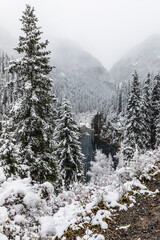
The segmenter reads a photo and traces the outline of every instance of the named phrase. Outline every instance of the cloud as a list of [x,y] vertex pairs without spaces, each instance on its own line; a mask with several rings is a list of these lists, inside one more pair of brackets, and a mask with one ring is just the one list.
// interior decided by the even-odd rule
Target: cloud
[[133,46],[142,41],[147,37],[152,34],[160,32],[160,13],[159,15],[160,4],[160,0],[27,0],[1,0],[1,4],[0,25],[14,36],[18,38],[20,32],[21,24],[19,20],[25,7],[25,4],[28,3],[35,7],[36,13],[45,36],[53,41],[55,36],[71,39],[75,41],[101,61],[108,68]]

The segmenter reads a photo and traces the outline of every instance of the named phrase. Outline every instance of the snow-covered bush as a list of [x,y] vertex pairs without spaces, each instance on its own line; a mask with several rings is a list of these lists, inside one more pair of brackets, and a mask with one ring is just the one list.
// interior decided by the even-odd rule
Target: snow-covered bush
[[[135,155],[135,159],[127,166],[123,166],[115,171],[111,171],[110,174],[104,175],[105,183],[102,181],[103,186],[92,183],[87,185],[75,183],[69,191],[64,191],[57,196],[54,193],[54,188],[50,183],[46,182],[42,184],[33,183],[33,181],[29,178],[24,179],[16,178],[15,179],[11,178],[6,179],[5,175],[2,168],[0,168],[1,177],[0,180],[0,239],[8,240],[19,239],[25,240],[34,239],[51,239],[57,236],[61,237],[68,227],[75,229],[80,228],[81,225],[77,226],[77,222],[97,224],[101,226],[101,228],[107,228],[107,224],[103,220],[104,216],[109,219],[111,216],[112,208],[127,209],[127,205],[120,203],[120,199],[135,186],[139,187],[144,192],[148,190],[140,181],[142,177],[148,178],[149,176],[148,172],[159,171],[157,163],[160,157],[160,151],[148,152],[142,155]],[[97,155],[100,160],[105,160],[103,154],[99,152]],[[94,240],[95,235],[90,231],[90,235]],[[104,207],[103,211],[99,208],[102,203]],[[93,209],[97,209],[94,215]],[[134,197],[133,201],[129,200],[134,204]]]
[[112,171],[112,159],[111,155],[108,157],[104,154],[100,151],[102,150],[97,150],[96,153],[95,161],[92,161],[91,163],[91,167],[89,172],[88,173],[89,176],[91,176],[91,182],[97,185],[102,186],[107,184],[108,182],[108,175],[110,175]]

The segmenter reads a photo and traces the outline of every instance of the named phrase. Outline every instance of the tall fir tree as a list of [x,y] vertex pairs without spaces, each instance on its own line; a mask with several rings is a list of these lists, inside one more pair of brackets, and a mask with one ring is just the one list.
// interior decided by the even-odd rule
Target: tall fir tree
[[127,111],[125,127],[124,144],[123,155],[124,153],[124,160],[131,160],[133,157],[134,153],[136,149],[140,151],[145,148],[144,142],[145,138],[145,131],[142,113],[142,111],[140,89],[140,85],[137,72],[135,71],[133,75],[133,81],[132,83],[130,95],[127,107]]
[[75,182],[79,182],[83,181],[83,166],[82,168],[83,155],[81,152],[79,137],[80,137],[78,128],[74,119],[74,116],[72,112],[71,106],[68,100],[67,99],[63,99],[62,101],[62,105],[60,105],[59,110],[59,118],[57,121],[57,125],[54,134],[54,139],[56,143],[56,147],[55,154],[57,158],[60,176],[61,184],[63,186],[67,189],[69,189],[69,186],[73,184]]
[[158,129],[160,118],[159,120],[160,114],[160,75],[158,74],[154,79],[153,85],[152,96],[151,101],[152,99],[152,116],[151,121],[152,119],[151,130],[151,144],[153,149],[155,149],[156,148],[158,144],[157,143],[157,135],[159,130]]
[[2,130],[0,140],[0,157],[1,161],[0,162],[0,166],[2,166],[5,172],[7,177],[9,177],[14,174],[16,174],[17,167],[17,163],[18,155],[16,150],[15,147],[16,140],[13,135],[12,129],[13,125],[13,121],[11,117],[9,120],[7,116],[3,116],[2,126]]
[[[159,112],[159,116],[157,117],[156,124],[156,145],[155,146],[157,150],[160,146],[160,110]],[[160,106],[160,103],[159,104]]]
[[122,96],[122,115],[125,116],[126,112],[126,107],[128,100],[129,94],[128,90],[129,92],[128,88],[128,85],[126,85],[130,83],[122,82],[121,86]]
[[117,98],[117,115],[119,115],[122,111],[122,90],[120,86],[119,85],[116,92]]
[[12,61],[10,65],[10,73],[17,74],[17,80],[14,94],[15,98],[15,101],[12,112],[14,124],[14,138],[16,139],[20,154],[18,161],[18,174],[23,177],[27,176],[27,171],[20,166],[23,165],[29,167],[29,171],[32,178],[40,182],[48,181],[55,182],[57,174],[56,169],[56,164],[53,155],[52,135],[53,133],[52,119],[54,118],[52,110],[53,97],[50,93],[51,91],[52,81],[48,76],[52,69],[52,68],[49,64],[49,56],[50,52],[46,50],[49,41],[41,42],[41,35],[42,33],[37,25],[38,20],[34,13],[34,8],[28,5],[27,4],[21,20],[23,26],[22,29],[24,36],[20,36],[18,46],[15,50],[23,57],[18,60]]
[[144,84],[143,90],[142,103],[142,112],[144,121],[145,131],[145,141],[146,149],[150,149],[151,145],[151,120],[152,112],[151,95],[152,92],[151,87],[151,78],[149,73],[147,77],[147,78]]

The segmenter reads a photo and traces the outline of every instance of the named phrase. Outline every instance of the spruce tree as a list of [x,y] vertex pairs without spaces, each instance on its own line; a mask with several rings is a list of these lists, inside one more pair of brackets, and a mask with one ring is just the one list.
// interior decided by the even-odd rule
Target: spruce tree
[[125,116],[126,112],[126,107],[128,100],[129,92],[128,91],[128,87],[126,82],[122,82],[121,86],[122,98],[122,115]]
[[150,74],[148,74],[147,78],[144,84],[143,90],[142,105],[142,112],[144,121],[145,131],[145,141],[146,149],[149,149],[151,146],[151,120],[152,112],[151,95],[152,91],[151,90],[151,81]]
[[10,73],[17,74],[17,78],[14,95],[15,97],[15,102],[12,113],[14,122],[14,134],[20,154],[19,159],[19,175],[25,178],[28,174],[26,170],[21,168],[21,164],[29,167],[30,174],[33,179],[42,182],[47,180],[53,182],[56,178],[56,165],[53,156],[52,136],[53,132],[52,120],[53,116],[52,109],[53,98],[50,93],[51,91],[52,81],[48,76],[52,69],[52,68],[49,64],[49,56],[50,52],[46,50],[49,41],[41,42],[41,35],[42,33],[37,25],[38,20],[34,13],[34,8],[26,4],[26,8],[21,19],[24,35],[19,37],[19,42],[18,46],[15,50],[22,56],[19,60],[12,61],[10,67]]
[[122,111],[122,90],[120,86],[119,85],[116,92],[117,98],[117,117]]
[[9,177],[14,174],[16,174],[17,169],[17,165],[18,155],[16,150],[15,147],[16,140],[13,135],[12,129],[13,125],[12,118],[8,119],[8,117],[6,116],[4,117],[3,115],[2,128],[2,129],[0,141],[0,166],[3,167],[7,177]]
[[[156,145],[155,146],[157,150],[160,146],[160,110],[159,112],[159,116],[157,117],[156,124]],[[159,104],[160,106],[160,103]]]
[[127,111],[125,127],[124,144],[123,155],[124,153],[124,160],[131,160],[133,156],[136,149],[138,149],[138,151],[140,151],[145,148],[144,141],[145,137],[144,126],[143,118],[141,108],[142,110],[141,101],[140,88],[140,84],[138,79],[138,75],[136,71],[133,75],[133,81],[132,83],[130,95],[127,107]]
[[151,121],[152,119],[151,130],[151,144],[153,149],[155,149],[156,148],[158,144],[156,143],[157,139],[156,139],[158,135],[157,136],[158,132],[158,126],[160,119],[159,120],[160,112],[160,75],[157,75],[154,79],[153,85],[152,96],[151,101],[152,99],[152,116]]
[[63,186],[67,189],[69,189],[69,186],[73,184],[75,182],[79,182],[83,181],[83,170],[82,166],[83,156],[81,152],[79,137],[80,137],[79,133],[78,128],[74,119],[74,116],[72,112],[71,106],[68,100],[64,99],[63,98],[62,103],[62,104],[59,108],[59,118],[57,121],[57,125],[54,134],[54,139],[56,143],[56,147],[55,154],[58,162],[61,184]]

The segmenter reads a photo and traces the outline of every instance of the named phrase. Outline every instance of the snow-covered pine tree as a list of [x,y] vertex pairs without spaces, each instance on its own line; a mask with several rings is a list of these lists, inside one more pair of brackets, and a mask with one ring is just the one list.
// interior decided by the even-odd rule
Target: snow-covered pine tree
[[155,148],[158,144],[156,143],[157,139],[156,139],[158,135],[157,135],[159,130],[158,129],[160,118],[159,120],[160,112],[160,75],[157,75],[154,79],[152,94],[152,117],[151,122],[152,120],[151,129],[151,144],[153,149],[155,149]]
[[118,86],[117,89],[117,94],[116,92],[117,98],[117,115],[119,115],[122,111],[122,90],[120,86]]
[[12,118],[8,119],[8,117],[6,116],[4,117],[3,115],[2,128],[2,129],[0,141],[0,166],[2,166],[5,172],[8,177],[12,175],[12,174],[16,174],[16,165],[17,165],[16,161],[18,160],[16,156],[17,156],[17,153],[15,147],[15,143],[16,141],[13,136],[12,129],[13,125]]
[[83,181],[83,166],[82,168],[83,155],[81,152],[79,137],[79,132],[78,128],[74,119],[74,116],[72,112],[71,106],[68,100],[64,98],[62,101],[62,105],[59,106],[59,118],[57,121],[57,125],[54,134],[54,139],[56,143],[57,147],[56,148],[55,154],[57,158],[60,176],[61,185],[68,189],[69,189],[70,184],[71,185],[75,182],[79,182]]
[[121,85],[121,110],[122,108],[121,115],[124,116],[125,115],[126,105],[126,101],[127,103],[126,99],[127,87],[126,82],[122,82]]
[[142,103],[142,112],[144,121],[145,131],[145,141],[146,149],[149,149],[151,146],[151,119],[152,113],[151,96],[151,92],[152,94],[151,87],[151,81],[150,74],[148,74],[147,78],[144,84],[143,90]]
[[49,41],[41,42],[41,35],[42,33],[37,25],[38,20],[34,13],[35,9],[28,5],[27,4],[21,20],[23,26],[22,29],[25,35],[19,37],[19,43],[16,49],[18,53],[22,55],[22,58],[11,62],[10,69],[10,73],[17,74],[16,89],[14,93],[16,97],[16,101],[13,108],[14,109],[13,116],[15,129],[14,130],[14,136],[19,147],[20,156],[19,157],[19,170],[18,174],[23,177],[27,176],[27,171],[21,168],[21,164],[28,166],[31,177],[35,180],[42,182],[47,180],[53,182],[55,181],[57,174],[55,161],[53,155],[53,149],[51,136],[53,135],[51,123],[53,117],[52,110],[52,105],[53,99],[50,93],[52,81],[48,76],[52,69],[52,68],[49,64],[49,56],[50,52],[46,50]]
[[[13,90],[11,85],[10,84],[12,79],[9,73],[7,68],[9,64],[9,60],[10,60],[8,56],[3,53],[1,57],[0,58],[1,63],[0,64],[0,114],[4,113],[2,114],[8,115],[11,101],[12,101],[12,90]],[[2,115],[1,116],[2,118]]]
[[[160,146],[160,110],[159,112],[159,116],[157,117],[156,124],[156,145],[155,146],[157,150]],[[160,102],[159,105],[160,107]]]
[[142,111],[140,89],[140,85],[137,72],[135,71],[134,75],[133,73],[133,78],[130,95],[127,107],[127,111],[125,127],[124,140],[124,147],[123,152],[124,156],[124,160],[131,160],[133,157],[134,153],[137,148],[139,151],[145,148],[145,143],[144,145],[145,139],[145,131],[142,113]]

